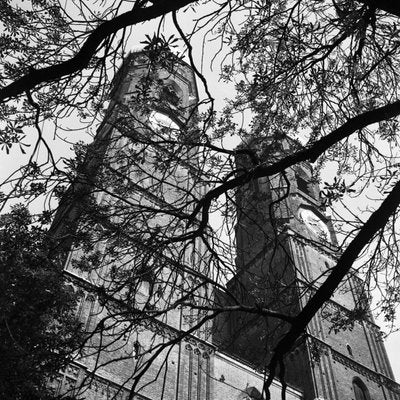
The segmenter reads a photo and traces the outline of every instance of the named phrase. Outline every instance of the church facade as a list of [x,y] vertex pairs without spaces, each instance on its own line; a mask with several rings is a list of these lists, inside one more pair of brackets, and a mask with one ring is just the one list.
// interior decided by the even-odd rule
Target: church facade
[[[117,257],[119,263],[105,261],[98,269],[85,271],[77,267],[77,260],[85,256],[85,249],[77,247],[69,249],[65,262],[66,275],[82,295],[78,313],[88,334],[85,348],[77,355],[76,360],[51,383],[57,392],[71,394],[88,400],[119,399],[189,400],[262,399],[264,395],[265,368],[274,345],[288,326],[263,318],[254,318],[244,314],[227,315],[202,331],[192,329],[196,319],[185,306],[173,307],[166,313],[156,314],[176,294],[172,288],[178,287],[185,299],[189,296],[204,298],[205,286],[193,292],[197,279],[174,272],[171,254],[168,259],[154,250],[170,267],[159,271],[160,280],[153,273],[159,266],[138,243],[135,249],[140,266],[127,262],[128,254]],[[319,187],[313,182],[311,166],[304,164],[288,172],[285,179],[277,177],[258,179],[238,192],[237,257],[236,273],[228,283],[230,290],[245,304],[253,305],[260,301],[287,313],[298,312],[338,258],[335,233],[318,197]],[[196,180],[196,153],[188,152],[181,166],[165,177],[167,169],[153,170],[146,176],[146,168],[154,168],[156,152],[150,150],[145,138],[148,124],[164,132],[176,130],[189,119],[198,98],[194,73],[186,64],[178,61],[173,73],[166,67],[151,72],[161,84],[156,102],[148,103],[146,111],[130,108],[130,100],[138,95],[138,87],[144,87],[149,73],[149,54],[138,51],[127,57],[115,81],[108,116],[99,129],[96,139],[97,154],[89,163],[90,175],[98,174],[99,165],[112,154],[111,170],[128,172],[133,189],[129,193],[113,192],[112,182],[104,183],[106,189],[96,196],[97,204],[119,210],[116,196],[123,196],[147,211],[164,204],[174,204],[177,209],[193,189],[201,195],[202,188],[190,183]],[[334,329],[331,318],[336,315],[346,316],[351,310],[365,304],[359,280],[355,274],[313,320],[300,342],[286,360],[286,399],[365,400],[400,400],[400,390],[395,382],[377,326],[368,312],[349,329]],[[120,311],[111,319],[112,307],[105,307],[100,288],[115,295],[115,303],[129,297],[143,319],[122,318]],[[211,273],[207,261],[207,250],[197,241],[184,251],[184,258],[195,263],[197,270],[193,276],[206,276]],[[173,211],[161,218],[145,212],[129,223],[128,232],[135,223],[148,223],[155,235],[172,221]],[[80,221],[76,206],[60,206],[55,230],[61,232],[66,220]],[[127,289],[114,289],[116,279],[110,279],[110,275],[128,277],[132,269],[138,277],[128,297]],[[270,388],[272,400],[281,398],[282,386],[275,380]],[[216,292],[211,299],[219,305],[229,305],[229,299]],[[110,244],[100,240],[93,246],[100,255]],[[285,141],[279,151],[291,151],[293,144]],[[128,124],[123,121],[120,105],[129,113]],[[236,162],[244,167],[250,161],[239,157]],[[85,196],[85,188],[92,184],[84,181],[79,190]],[[161,174],[166,185],[160,187],[157,181]],[[126,157],[134,157],[135,163],[125,164]],[[143,269],[143,265],[151,265],[153,270]],[[107,326],[106,334],[98,328]],[[132,122],[136,132],[132,137]],[[120,254],[127,250],[121,245]],[[152,167],[146,162],[153,159]]]

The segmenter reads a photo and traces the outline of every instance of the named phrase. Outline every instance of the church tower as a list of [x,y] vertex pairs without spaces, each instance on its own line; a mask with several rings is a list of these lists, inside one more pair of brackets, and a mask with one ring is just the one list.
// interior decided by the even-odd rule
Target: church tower
[[[240,301],[246,304],[258,304],[288,315],[296,315],[334,266],[339,256],[335,232],[319,196],[320,189],[313,177],[311,164],[303,163],[289,170],[283,175],[255,180],[237,192],[238,219],[236,231],[237,237],[237,273],[228,285]],[[382,341],[379,328],[374,322],[368,307],[368,300],[363,293],[362,282],[354,272],[336,292],[334,296],[314,318],[296,347],[286,358],[286,382],[303,391],[305,400],[321,399],[330,400],[393,400],[400,399],[400,389],[394,378]],[[243,314],[239,317],[230,316],[222,342],[227,350],[261,368],[265,368],[269,361],[272,349],[289,327],[287,323],[271,318],[254,317]],[[293,141],[284,139],[270,144],[254,143],[249,147],[260,149],[264,146],[261,160],[292,153],[299,145]],[[247,157],[241,155],[237,162],[239,167],[248,168],[252,165]],[[358,319],[349,325],[339,325],[357,312]]]
[[[80,168],[80,174],[63,199],[52,230],[61,237],[72,228],[76,238],[65,260],[66,274],[81,297],[77,312],[87,335],[85,345],[72,364],[52,384],[57,393],[71,394],[88,400],[119,399],[210,399],[211,371],[210,357],[213,348],[205,339],[204,331],[187,334],[194,318],[186,308],[172,306],[179,298],[198,295],[190,286],[192,276],[175,266],[178,262],[187,263],[196,258],[196,273],[201,276],[207,266],[203,249],[195,241],[185,250],[168,244],[167,235],[178,235],[182,230],[179,220],[179,213],[187,202],[187,197],[201,190],[197,182],[196,155],[185,149],[185,135],[190,134],[190,126],[198,99],[194,73],[189,66],[170,53],[143,51],[129,54],[115,79],[107,114]],[[177,146],[172,145],[174,135],[180,135]],[[203,290],[200,284],[196,291]]]
[[[65,274],[81,297],[77,312],[86,333],[86,342],[71,365],[50,383],[58,394],[71,395],[88,400],[224,400],[260,399],[265,376],[241,360],[219,351],[212,341],[212,327],[206,323],[199,329],[195,324],[203,315],[197,309],[183,304],[207,305],[213,301],[206,277],[211,276],[210,264],[204,244],[196,238],[179,246],[169,239],[186,233],[180,213],[187,215],[195,204],[194,199],[203,197],[204,187],[195,146],[185,146],[197,132],[195,124],[197,95],[194,73],[189,66],[169,53],[161,53],[161,57],[153,63],[153,56],[160,56],[160,52],[143,51],[129,54],[115,79],[108,112],[85,156],[78,158],[78,175],[62,200],[53,225],[54,234],[64,238]],[[273,400],[280,398],[282,386],[275,380],[270,388]],[[287,400],[300,400],[301,392],[289,387],[286,391]]]
[[[51,382],[57,393],[72,394],[90,400],[120,399],[167,400],[191,400],[262,399],[265,368],[274,345],[287,330],[286,323],[253,315],[235,313],[201,329],[193,328],[199,316],[192,307],[172,306],[188,300],[199,306],[203,300],[226,305],[226,299],[215,292],[210,296],[207,279],[212,273],[204,244],[195,239],[184,247],[172,246],[170,239],[185,232],[179,213],[189,213],[196,203],[189,199],[201,198],[204,192],[195,149],[185,145],[196,136],[195,117],[198,98],[194,73],[190,67],[170,54],[162,54],[154,65],[151,58],[160,56],[159,52],[134,52],[127,57],[115,79],[107,115],[86,155],[81,161],[76,179],[62,199],[52,231],[65,238],[72,228],[74,239],[65,241],[65,272],[82,298],[77,311],[86,332],[86,343],[72,364]],[[228,284],[228,290],[243,304],[260,304],[287,314],[298,312],[338,257],[334,229],[319,200],[319,187],[313,180],[311,166],[303,164],[281,176],[255,180],[237,192],[237,272]],[[327,400],[400,400],[398,392],[377,328],[368,312],[349,329],[331,333],[331,316],[345,316],[355,308],[366,307],[359,279],[354,275],[340,289],[332,300],[313,320],[306,333],[286,361],[288,387],[285,392],[288,400],[323,398]],[[264,158],[292,151],[294,143],[285,142],[278,148],[274,143],[264,144]],[[280,399],[282,386],[275,380],[270,388],[272,399]],[[250,161],[244,155],[236,160],[241,167],[248,168]]]

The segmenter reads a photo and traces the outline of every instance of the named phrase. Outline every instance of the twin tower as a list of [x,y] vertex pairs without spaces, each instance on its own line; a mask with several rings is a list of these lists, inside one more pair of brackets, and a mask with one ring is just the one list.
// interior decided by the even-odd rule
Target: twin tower
[[[163,59],[159,67],[151,67],[151,52],[139,52],[128,55],[115,80],[108,114],[95,139],[95,156],[88,160],[90,175],[79,187],[86,197],[96,183],[95,204],[115,211],[115,216],[108,224],[98,229],[96,251],[104,256],[101,266],[87,273],[77,267],[77,261],[88,251],[76,245],[70,247],[65,268],[67,276],[82,296],[78,312],[88,334],[86,345],[74,362],[51,383],[59,393],[73,393],[86,399],[223,400],[262,399],[265,395],[263,388],[267,365],[275,345],[289,328],[286,322],[241,311],[223,312],[196,330],[195,324],[214,310],[236,305],[261,306],[289,315],[296,315],[325,278],[338,259],[337,241],[333,226],[320,201],[318,184],[313,180],[311,166],[306,162],[286,171],[286,175],[253,180],[236,192],[236,268],[218,288],[207,280],[207,276],[216,279],[208,258],[206,244],[198,238],[188,241],[190,245],[180,249],[180,262],[184,261],[184,269],[177,266],[178,255],[169,250],[168,235],[182,234],[184,228],[176,221],[193,210],[192,198],[201,198],[205,189],[199,185],[202,171],[197,171],[199,155],[193,146],[186,152],[173,146],[171,137],[197,131],[184,124],[190,124],[198,98],[194,73],[188,65],[172,57]],[[361,281],[354,273],[315,317],[285,360],[288,399],[363,400],[400,400],[400,390],[394,379],[378,328],[369,312]],[[292,152],[298,145],[286,139],[279,142],[254,141],[248,145],[256,150],[262,160]],[[60,228],[73,219],[79,227],[82,213],[81,206],[71,203],[60,207],[56,221]],[[364,309],[364,316],[345,329],[338,329],[331,323],[334,318],[345,318],[355,309]],[[242,154],[236,158],[237,167],[251,169],[251,159]],[[273,400],[281,398],[281,384],[275,380],[270,389]],[[147,236],[138,234],[146,223],[149,227]],[[114,233],[112,240],[101,236],[105,231]],[[116,288],[124,280],[130,288]],[[104,173],[105,168],[113,172],[114,179]],[[157,83],[157,91],[152,90],[150,80]],[[129,220],[121,212],[130,209]],[[172,163],[179,153],[180,161]],[[148,140],[151,133],[158,137]],[[102,224],[101,219],[92,229]]]

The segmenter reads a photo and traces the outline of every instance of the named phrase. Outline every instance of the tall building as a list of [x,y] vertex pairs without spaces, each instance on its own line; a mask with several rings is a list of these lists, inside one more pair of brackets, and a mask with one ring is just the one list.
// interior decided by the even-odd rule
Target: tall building
[[[198,100],[194,74],[189,66],[170,55],[152,65],[152,52],[139,52],[128,55],[115,80],[107,115],[86,155],[81,159],[76,180],[62,200],[53,227],[55,234],[65,238],[65,272],[81,299],[77,312],[87,333],[86,343],[72,364],[50,383],[58,393],[72,394],[87,400],[120,399],[211,400],[260,398],[265,375],[250,365],[218,350],[212,341],[212,327],[208,324],[196,330],[196,323],[205,315],[178,303],[210,304],[211,297],[206,277],[211,275],[206,249],[199,239],[193,240],[186,246],[170,245],[168,238],[185,233],[179,215],[190,212],[193,195],[201,196],[204,189],[199,174],[196,151],[187,149],[182,145],[175,146],[169,141],[175,135],[181,135],[179,143],[185,143],[185,135],[196,135],[196,129],[191,130],[192,120],[196,120],[195,106]],[[280,398],[281,386],[276,380],[271,387],[272,398]],[[293,400],[300,399],[300,391],[288,387],[287,398]]]
[[[229,283],[230,289],[245,304],[260,304],[290,315],[296,315],[334,267],[340,255],[332,223],[320,198],[320,188],[313,177],[311,164],[303,163],[287,171],[286,175],[259,179],[240,189],[237,198],[238,209],[237,240],[237,273]],[[286,381],[302,391],[305,399],[323,398],[332,400],[347,399],[363,400],[372,399],[392,400],[400,398],[399,386],[395,382],[383,343],[379,327],[375,324],[368,305],[369,301],[363,290],[363,282],[354,271],[335,293],[333,297],[312,320],[295,348],[286,358]],[[224,330],[221,341],[227,350],[244,360],[250,360],[257,366],[262,367],[268,364],[273,348],[288,329],[288,324],[269,318],[253,317],[243,314],[239,316],[232,315],[223,322]],[[299,145],[294,141],[286,139],[276,143],[251,143],[250,147],[265,147],[261,159],[267,159],[292,153]],[[237,163],[244,168],[249,167],[250,160],[242,156]]]
[[[228,314],[196,330],[196,323],[207,315],[184,305],[187,300],[197,305],[230,305],[229,299],[209,286],[206,278],[213,274],[204,244],[197,238],[184,247],[172,246],[169,238],[186,233],[179,216],[191,211],[195,204],[193,196],[200,197],[204,191],[197,152],[184,146],[185,140],[193,140],[196,134],[196,105],[198,100],[195,77],[189,66],[170,55],[152,65],[152,52],[136,52],[128,56],[115,79],[108,113],[86,157],[82,159],[77,178],[61,203],[53,229],[60,236],[72,231],[76,236],[65,241],[65,270],[72,284],[82,297],[77,311],[87,333],[86,343],[76,360],[51,383],[58,393],[70,393],[89,400],[118,399],[191,400],[262,399],[265,369],[274,345],[287,328],[286,324],[247,314]],[[310,165],[304,164],[287,173],[287,178],[257,179],[237,193],[237,269],[227,287],[244,305],[264,304],[286,313],[297,312],[337,258],[335,232],[318,199],[318,187],[313,180]],[[331,321],[336,312],[345,315],[357,305],[365,305],[358,278],[354,275],[314,319],[299,344],[287,358],[287,400],[314,399],[396,400],[399,395],[377,328],[368,313],[350,329],[331,332]],[[270,388],[272,400],[281,397],[281,384],[275,380]],[[291,151],[293,144],[286,141],[281,148],[275,148],[273,154]],[[249,161],[243,156],[236,161],[245,169]],[[180,147],[172,144],[174,135],[180,135]]]

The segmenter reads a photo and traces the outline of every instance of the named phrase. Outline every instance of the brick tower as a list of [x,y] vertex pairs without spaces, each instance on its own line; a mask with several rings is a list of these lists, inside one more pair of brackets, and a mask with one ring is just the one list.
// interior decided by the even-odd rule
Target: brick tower
[[[313,180],[311,166],[305,162],[286,172],[286,176],[258,179],[239,191],[237,195],[238,220],[237,227],[237,273],[228,285],[242,303],[257,304],[288,314],[296,315],[310,296],[325,278],[338,259],[337,241],[331,220],[325,213],[319,197],[319,185]],[[368,301],[362,291],[362,283],[355,273],[336,291],[334,296],[314,318],[294,350],[286,357],[286,379],[288,383],[302,390],[305,400],[319,399],[334,400],[350,399],[359,400],[394,400],[400,398],[399,386],[395,382],[378,327],[374,322],[368,307]],[[220,325],[225,327],[220,340],[228,351],[262,369],[267,365],[273,348],[288,328],[286,323],[268,318],[254,317],[242,314],[238,316],[231,316]],[[280,157],[293,151],[299,145],[291,141],[283,140],[268,144],[253,143],[252,147],[259,149],[264,146],[263,158]],[[333,320],[342,321],[355,312],[363,313],[355,323],[342,329],[331,324]],[[244,156],[238,159],[238,166],[248,168],[251,162]]]
[[[71,392],[86,399],[167,399],[210,398],[210,355],[213,347],[205,341],[202,331],[164,347],[163,343],[172,342],[190,328],[190,316],[184,307],[176,307],[167,313],[162,310],[190,290],[186,285],[190,278],[174,268],[174,254],[167,246],[157,249],[148,237],[138,235],[146,223],[149,236],[177,228],[172,215],[185,202],[189,189],[198,190],[195,184],[196,164],[194,155],[180,149],[180,161],[168,166],[168,150],[172,160],[178,151],[172,148],[159,154],[158,143],[169,139],[168,135],[184,135],[194,106],[197,102],[197,90],[193,72],[187,65],[171,55],[161,61],[161,67],[151,67],[151,52],[136,52],[127,57],[115,79],[107,116],[99,129],[81,169],[82,173],[68,191],[61,204],[52,230],[62,235],[68,225],[89,236],[89,244],[75,245],[69,250],[65,265],[66,274],[82,297],[77,311],[88,336],[85,346],[74,362],[52,385],[60,393]],[[202,258],[202,248],[190,250],[192,257],[196,257],[197,272],[203,273],[205,262]],[[102,208],[114,213],[114,217],[96,222],[93,218]],[[96,254],[100,261],[85,271],[81,263]],[[123,287],[117,288],[121,282],[125,282]]]
[[[205,277],[210,276],[208,255],[200,241],[194,240],[186,247],[169,247],[167,237],[181,234],[183,229],[179,219],[174,219],[179,212],[190,212],[190,199],[201,196],[203,189],[197,166],[196,149],[185,149],[186,135],[198,131],[189,129],[197,100],[196,82],[191,67],[170,55],[160,60],[156,67],[151,66],[152,52],[133,52],[127,57],[115,79],[107,115],[79,168],[76,180],[62,199],[53,227],[54,234],[68,239],[71,229],[75,240],[65,240],[65,271],[75,289],[80,293],[81,300],[77,311],[87,335],[86,343],[69,367],[51,382],[57,393],[72,394],[87,400],[135,399],[150,400],[214,400],[259,398],[265,376],[244,362],[219,351],[211,340],[211,327],[206,324],[203,329],[192,329],[199,317],[195,310],[174,304],[188,299],[195,304],[211,300]],[[298,390],[287,388],[287,400],[299,400],[301,395]],[[280,398],[281,384],[274,382],[270,390],[274,399]],[[178,149],[171,147],[171,135],[180,135]],[[80,243],[79,236],[86,239]]]

